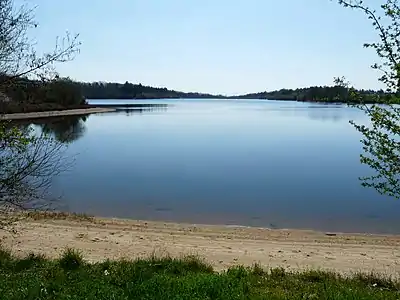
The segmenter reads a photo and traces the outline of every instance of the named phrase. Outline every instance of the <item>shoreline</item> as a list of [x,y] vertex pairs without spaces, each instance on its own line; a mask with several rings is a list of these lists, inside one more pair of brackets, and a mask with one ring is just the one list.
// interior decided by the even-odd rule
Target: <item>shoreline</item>
[[349,234],[345,233],[327,233],[308,230],[255,228],[226,225],[205,225],[102,218],[53,213],[45,214],[33,214],[15,225],[18,234],[14,236],[3,232],[2,244],[10,249],[17,255],[25,255],[31,252],[44,254],[53,259],[68,247],[79,249],[89,262],[102,261],[106,259],[143,258],[152,254],[179,257],[183,255],[198,255],[211,263],[216,270],[223,270],[235,265],[250,266],[257,262],[264,267],[282,267],[289,270],[321,269],[347,274],[358,272],[377,273],[393,276],[400,276],[400,235]]
[[8,114],[0,115],[0,120],[17,120],[26,119],[45,118],[65,116],[80,115],[90,114],[94,113],[113,112],[117,110],[114,108],[110,108],[95,107],[91,108],[75,109],[52,111],[35,112],[25,113],[20,113]]

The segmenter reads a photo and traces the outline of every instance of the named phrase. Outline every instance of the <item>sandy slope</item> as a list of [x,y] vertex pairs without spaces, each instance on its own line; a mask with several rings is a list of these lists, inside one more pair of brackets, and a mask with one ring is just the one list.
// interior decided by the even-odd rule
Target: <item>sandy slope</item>
[[339,234],[332,236],[320,232],[293,230],[275,230],[255,228],[197,225],[106,219],[95,219],[91,221],[74,220],[26,220],[16,225],[21,234],[14,236],[3,233],[3,244],[21,254],[29,252],[43,253],[54,258],[67,247],[80,248],[88,261],[98,261],[107,258],[132,258],[148,256],[153,253],[177,256],[184,254],[197,254],[205,258],[219,270],[235,264],[250,265],[257,262],[266,267],[280,266],[291,269],[320,268],[339,271],[344,273],[360,271],[373,271],[400,276],[400,236],[353,235]]
[[111,112],[116,110],[114,108],[110,108],[92,107],[94,108],[76,109],[57,111],[34,112],[30,113],[19,113],[0,115],[0,119],[10,120],[25,119],[39,118],[56,117],[60,116],[79,115],[94,113]]

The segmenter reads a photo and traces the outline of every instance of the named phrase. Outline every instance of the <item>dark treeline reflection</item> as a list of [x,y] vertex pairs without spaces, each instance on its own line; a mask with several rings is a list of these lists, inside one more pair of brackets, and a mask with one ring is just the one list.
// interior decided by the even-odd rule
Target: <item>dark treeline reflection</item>
[[[34,119],[28,120],[21,120],[16,122],[20,129],[28,130],[28,127],[32,125],[43,133],[47,134],[53,137],[58,141],[64,143],[71,143],[83,137],[86,131],[86,127],[85,123],[90,115],[79,115],[77,116],[70,116]],[[116,111],[101,113],[103,115],[108,115],[112,114],[129,116],[137,114],[141,114],[149,112],[166,112],[168,104],[130,104],[128,105],[113,105],[109,107],[115,107]]]
[[284,107],[268,109],[271,111],[278,112],[283,116],[294,117],[300,116],[298,117],[306,117],[312,120],[321,121],[333,122],[337,122],[341,121],[345,119],[351,119],[355,116],[354,114],[358,111],[352,111],[346,110],[344,113],[342,109],[344,106],[328,106],[324,107],[324,106],[315,107],[309,106],[311,107]]
[[313,120],[327,121],[329,122],[330,121],[337,122],[342,120],[346,117],[343,113],[336,109],[325,109],[316,110],[310,109],[308,113],[308,117]]
[[126,116],[132,116],[130,115],[149,113],[159,112],[163,112],[167,111],[169,105],[165,104],[130,104],[126,105],[97,105],[101,107],[103,106],[107,106],[112,107],[116,109],[116,111],[103,113],[101,114],[112,115],[121,115],[121,113],[125,113]]
[[51,135],[57,140],[64,143],[71,143],[77,140],[83,136],[86,130],[85,123],[89,115],[84,115],[82,116],[71,116],[58,118],[51,120],[43,120],[39,125],[43,133]]
[[89,115],[80,115],[78,116],[68,116],[51,118],[47,118],[27,120],[22,120],[17,122],[17,124],[21,129],[25,128],[26,129],[32,125],[37,128],[43,133],[47,134],[53,137],[58,141],[64,143],[71,143],[77,140],[83,136],[86,130],[85,123]]

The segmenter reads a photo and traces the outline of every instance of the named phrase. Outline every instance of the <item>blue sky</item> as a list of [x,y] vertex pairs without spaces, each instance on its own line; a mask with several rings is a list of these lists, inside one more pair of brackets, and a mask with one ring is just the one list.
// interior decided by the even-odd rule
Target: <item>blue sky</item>
[[66,1],[44,0],[26,0],[30,4],[37,4],[36,15],[39,27],[32,32],[40,51],[54,46],[56,36],[64,34],[66,30],[72,33],[80,33],[81,52],[75,60],[58,66],[61,75],[84,81],[100,81],[131,82],[185,91],[194,91],[221,94],[238,94],[285,88],[294,88],[315,85],[331,85],[334,76],[346,76],[356,87],[367,88],[381,87],[377,81],[378,74],[368,67],[376,60],[375,52],[362,47],[363,43],[375,40],[376,36],[369,22],[362,13],[343,8],[334,1],[326,0],[142,0],[72,0]]

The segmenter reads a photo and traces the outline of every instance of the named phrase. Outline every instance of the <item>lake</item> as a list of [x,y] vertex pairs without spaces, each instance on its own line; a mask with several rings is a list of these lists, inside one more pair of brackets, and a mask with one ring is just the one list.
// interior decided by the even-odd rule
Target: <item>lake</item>
[[98,216],[213,224],[229,224],[278,228],[301,228],[331,231],[385,233],[400,233],[400,201],[382,196],[373,190],[361,187],[358,177],[368,175],[369,169],[359,163],[360,145],[360,135],[347,121],[365,122],[366,118],[361,111],[341,105],[314,104],[295,102],[251,100],[159,100],[127,101],[115,100],[90,100],[91,104],[112,103],[135,103],[146,104],[139,107],[119,108],[117,112],[95,114],[84,117],[69,117],[45,126],[58,137],[69,134],[68,155],[76,156],[73,168],[55,180],[52,192],[62,195],[62,206],[64,210],[93,214]]

